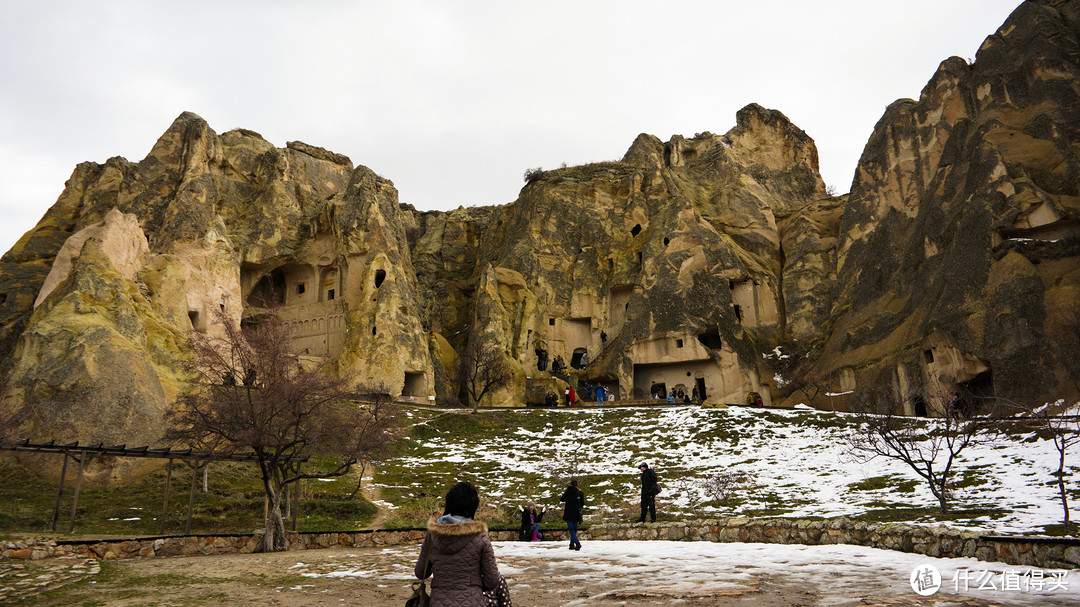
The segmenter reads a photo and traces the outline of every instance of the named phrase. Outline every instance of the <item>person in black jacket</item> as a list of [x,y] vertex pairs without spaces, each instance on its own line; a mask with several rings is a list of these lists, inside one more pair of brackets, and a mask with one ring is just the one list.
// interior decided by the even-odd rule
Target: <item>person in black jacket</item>
[[638,465],[641,475],[641,515],[637,522],[644,524],[647,512],[651,515],[651,522],[656,522],[655,495],[659,492],[659,488],[656,473],[648,467],[647,463],[643,462]]
[[572,550],[580,550],[581,544],[578,539],[577,532],[578,526],[582,521],[582,511],[584,507],[584,494],[578,487],[578,482],[575,478],[570,484],[561,496],[560,501],[565,503],[564,512],[562,518],[567,524],[570,535],[570,544],[569,548]]
[[522,541],[540,541],[543,537],[540,531],[541,522],[546,510],[542,508],[537,512],[534,502],[529,501],[526,506],[522,509],[521,518],[521,525],[518,538]]

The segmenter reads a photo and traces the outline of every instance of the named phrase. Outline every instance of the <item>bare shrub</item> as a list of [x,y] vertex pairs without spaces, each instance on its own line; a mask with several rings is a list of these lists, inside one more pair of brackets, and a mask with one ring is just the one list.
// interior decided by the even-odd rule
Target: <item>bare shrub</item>
[[747,488],[750,479],[744,474],[736,471],[721,471],[707,477],[701,483],[702,488],[711,501],[721,504],[726,504],[734,498],[737,492]]
[[545,171],[540,167],[536,167],[528,169],[524,172],[524,180],[526,184],[531,184],[539,179],[544,175]]

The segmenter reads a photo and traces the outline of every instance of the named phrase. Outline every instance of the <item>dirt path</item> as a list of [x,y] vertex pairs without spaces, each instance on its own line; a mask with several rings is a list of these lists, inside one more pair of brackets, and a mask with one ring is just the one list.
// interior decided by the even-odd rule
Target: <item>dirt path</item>
[[377,471],[374,464],[367,464],[364,470],[361,471],[361,492],[365,499],[373,503],[377,509],[376,515],[364,529],[380,529],[384,527],[385,522],[391,518],[391,514],[389,510],[379,504],[384,501],[382,494],[378,485],[374,483],[374,477]]

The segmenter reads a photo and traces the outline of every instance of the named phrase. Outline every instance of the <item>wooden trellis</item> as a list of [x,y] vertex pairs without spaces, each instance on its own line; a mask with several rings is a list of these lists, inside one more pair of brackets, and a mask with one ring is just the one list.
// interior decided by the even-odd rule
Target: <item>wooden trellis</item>
[[[193,471],[185,523],[185,534],[189,534],[199,470],[212,461],[258,462],[258,457],[253,453],[229,454],[215,454],[187,449],[153,448],[146,446],[129,448],[125,445],[105,446],[103,442],[95,445],[81,445],[77,442],[59,445],[55,440],[44,443],[35,443],[27,439],[15,443],[1,446],[0,450],[26,452],[62,454],[64,458],[52,519],[52,531],[56,531],[69,458],[78,463],[68,527],[68,533],[73,533],[84,466],[95,457],[106,456],[168,459],[162,513],[160,519],[159,533],[164,534],[173,465],[174,460],[180,460],[192,467]],[[302,463],[308,460],[308,456],[288,458],[289,462]],[[299,504],[293,499],[293,519]]]

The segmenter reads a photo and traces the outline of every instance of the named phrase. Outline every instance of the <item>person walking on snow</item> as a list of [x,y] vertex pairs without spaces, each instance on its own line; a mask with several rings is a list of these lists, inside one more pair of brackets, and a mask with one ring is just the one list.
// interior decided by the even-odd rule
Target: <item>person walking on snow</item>
[[578,525],[583,521],[582,512],[584,505],[584,494],[578,487],[578,481],[574,478],[561,496],[560,501],[565,503],[563,519],[567,524],[570,535],[570,542],[569,549],[574,550],[580,550],[581,544],[578,538],[577,533]]
[[641,462],[638,466],[641,473],[641,515],[637,522],[644,524],[647,512],[651,517],[651,522],[656,522],[655,495],[660,492],[656,473],[648,467],[647,463]]

